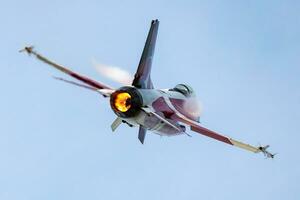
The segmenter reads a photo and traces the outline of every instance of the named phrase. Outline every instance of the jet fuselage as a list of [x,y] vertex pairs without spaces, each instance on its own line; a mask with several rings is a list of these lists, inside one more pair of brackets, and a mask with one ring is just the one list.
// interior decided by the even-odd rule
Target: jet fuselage
[[[191,97],[187,97],[177,91],[170,89],[140,89],[133,87],[126,86],[117,90],[112,94],[110,98],[111,106],[116,115],[124,122],[131,126],[142,126],[149,130],[153,131],[160,135],[168,135],[168,136],[181,134],[185,132],[185,126],[179,124],[175,117],[175,113],[180,113],[186,116],[190,119],[197,122],[199,118],[199,113],[196,115],[192,115],[188,109],[193,105],[189,105],[190,102],[195,103],[197,102],[193,101],[189,101]],[[118,105],[119,103],[124,104],[123,107]],[[124,99],[120,98],[124,97]],[[193,99],[196,97],[192,97]],[[193,106],[197,107],[197,105]]]

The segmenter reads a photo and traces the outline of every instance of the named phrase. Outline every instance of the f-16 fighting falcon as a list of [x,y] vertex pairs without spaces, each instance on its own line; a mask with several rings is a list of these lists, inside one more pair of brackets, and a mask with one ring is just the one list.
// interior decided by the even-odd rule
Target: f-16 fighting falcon
[[189,105],[189,110],[186,105],[187,103],[192,104],[190,100],[195,98],[195,94],[192,88],[185,84],[179,84],[170,89],[155,89],[151,79],[151,71],[152,63],[158,30],[159,24],[159,20],[153,20],[150,28],[139,64],[133,80],[131,86],[125,86],[118,88],[113,88],[103,83],[91,79],[53,62],[36,52],[32,46],[23,48],[20,52],[26,51],[29,55],[33,55],[39,60],[82,82],[83,83],[79,83],[59,78],[56,79],[100,93],[104,97],[109,99],[111,108],[116,115],[116,119],[112,122],[111,127],[112,131],[116,130],[120,124],[124,123],[132,127],[139,127],[138,137],[139,141],[143,144],[148,130],[163,136],[174,136],[183,134],[187,134],[185,129],[188,127],[193,131],[222,142],[234,146],[256,153],[262,152],[267,158],[273,158],[275,155],[268,152],[266,147],[261,146],[255,147],[236,140],[205,128],[199,124],[200,113],[192,113],[193,105]]

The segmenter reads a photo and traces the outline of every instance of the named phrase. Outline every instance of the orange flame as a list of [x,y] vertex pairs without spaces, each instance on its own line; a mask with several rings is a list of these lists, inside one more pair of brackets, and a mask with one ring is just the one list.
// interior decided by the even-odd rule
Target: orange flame
[[129,110],[131,106],[131,104],[127,101],[131,99],[131,95],[125,92],[122,93],[120,93],[116,95],[114,102],[114,104],[117,110],[119,110],[121,112],[125,112]]

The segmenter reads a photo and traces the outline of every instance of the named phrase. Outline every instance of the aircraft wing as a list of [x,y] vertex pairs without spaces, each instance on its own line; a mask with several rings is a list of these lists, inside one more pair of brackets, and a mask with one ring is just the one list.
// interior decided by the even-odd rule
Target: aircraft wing
[[[141,107],[142,111],[143,111],[149,115],[151,115],[155,117],[161,121],[159,122],[166,124],[170,127],[171,127],[176,130],[179,131],[181,131],[181,129],[180,129],[170,122],[153,111],[150,108],[146,107]],[[142,125],[141,127],[140,125],[139,130],[138,138],[143,145],[144,143],[145,138],[147,130],[148,129],[145,129]]]
[[159,24],[159,20],[153,20],[152,22],[144,48],[139,64],[138,68],[135,75],[132,85],[138,88],[147,89],[153,89],[153,84],[150,77],[151,71],[152,61],[154,53]]
[[199,133],[208,137],[210,137],[219,141],[226,143],[230,145],[236,146],[243,149],[256,153],[257,153],[261,152],[265,154],[263,150],[259,147],[255,147],[251,145],[235,140],[231,138],[218,133],[210,130],[191,120],[187,118],[179,113],[176,113],[176,117],[175,117],[177,120],[190,126],[192,131]]
[[153,111],[149,108],[144,107],[140,108],[146,113],[154,116],[160,120],[162,124],[163,123],[164,123],[176,130],[179,131],[180,131],[180,129],[170,122]]
[[33,47],[25,47],[24,49],[19,52],[25,51],[30,55],[34,55],[37,59],[47,64],[48,64],[64,73],[69,75],[74,78],[88,85],[93,88],[100,90],[106,89],[111,90],[113,89],[111,87],[97,81],[91,79],[85,76],[79,74],[67,68],[55,63],[56,62],[51,61],[43,56],[39,54],[35,51],[33,51]]

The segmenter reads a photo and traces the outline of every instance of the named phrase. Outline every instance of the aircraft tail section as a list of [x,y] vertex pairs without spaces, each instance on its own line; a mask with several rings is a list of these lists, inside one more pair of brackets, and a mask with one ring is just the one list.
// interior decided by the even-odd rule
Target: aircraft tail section
[[151,71],[152,61],[154,53],[159,24],[159,22],[156,18],[156,20],[152,20],[150,29],[147,38],[143,51],[134,79],[132,85],[138,88],[147,89],[154,89],[153,84],[150,77]]

